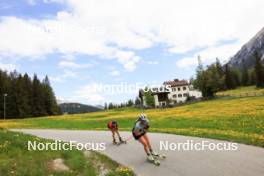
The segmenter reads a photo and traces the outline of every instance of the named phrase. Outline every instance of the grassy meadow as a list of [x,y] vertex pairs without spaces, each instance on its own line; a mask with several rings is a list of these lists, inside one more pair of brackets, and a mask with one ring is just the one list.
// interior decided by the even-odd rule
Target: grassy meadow
[[223,91],[217,92],[216,96],[217,95],[221,96],[219,95],[232,96],[240,96],[241,94],[244,95],[246,94],[251,95],[255,95],[253,94],[260,95],[264,95],[264,89],[260,89],[255,87],[256,86],[249,86],[245,87],[242,87],[232,90]]
[[154,109],[144,110],[133,108],[118,109],[92,113],[73,115],[68,115],[49,117],[24,119],[18,120],[12,120],[0,121],[0,127],[5,128],[38,128],[69,129],[92,130],[107,130],[106,125],[109,120],[116,120],[119,122],[121,131],[122,130],[130,131],[138,115],[143,112],[147,114],[150,120],[150,131],[155,132],[160,132],[194,136],[220,139],[259,146],[264,147],[264,96],[255,97],[237,98],[232,97],[220,98],[177,107],[176,108]]
[[[107,176],[132,176],[134,175],[132,171],[119,165],[105,156],[94,152],[90,152],[90,154],[86,156],[83,152],[76,150],[62,151],[54,151],[50,150],[46,151],[32,151],[27,150],[27,141],[47,142],[51,142],[51,140],[46,140],[31,136],[32,135],[25,135],[21,133],[11,132],[4,130],[0,130],[0,175],[7,176],[25,175],[26,176],[44,176],[48,175],[61,176],[73,176],[77,175],[82,176],[88,175],[91,176],[95,176],[99,175],[103,168]],[[51,164],[53,160],[58,158],[64,160],[64,164],[70,169],[66,171],[62,171],[54,170]]]

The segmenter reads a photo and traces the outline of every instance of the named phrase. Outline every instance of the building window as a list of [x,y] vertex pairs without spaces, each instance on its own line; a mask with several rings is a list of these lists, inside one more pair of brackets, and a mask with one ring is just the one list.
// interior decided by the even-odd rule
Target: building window
[[160,102],[160,106],[164,107],[165,105],[166,107],[166,103],[164,102]]
[[177,95],[175,94],[174,93],[173,98],[177,98]]
[[184,93],[183,96],[186,97],[189,95],[186,93]]
[[172,91],[176,91],[176,88],[172,88]]
[[178,90],[179,91],[182,89],[179,87]]
[[184,87],[183,86],[183,90],[186,90],[188,88]]
[[178,94],[179,99],[181,96],[182,98],[182,94]]

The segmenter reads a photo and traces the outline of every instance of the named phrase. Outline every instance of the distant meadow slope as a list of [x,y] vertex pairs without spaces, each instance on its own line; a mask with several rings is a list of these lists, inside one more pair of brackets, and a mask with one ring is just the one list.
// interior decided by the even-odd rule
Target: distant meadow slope
[[109,120],[116,120],[119,122],[120,130],[130,131],[132,128],[138,115],[143,112],[147,114],[150,120],[150,132],[160,132],[194,136],[220,139],[254,145],[260,146],[264,147],[264,96],[260,96],[258,97],[254,97],[236,98],[232,97],[215,99],[216,100],[205,101],[173,108],[141,110],[142,109],[130,108],[119,109],[76,115],[69,115],[38,118],[32,118],[28,119],[0,121],[0,127],[5,128],[40,128],[63,129],[98,130],[107,130],[106,125]]

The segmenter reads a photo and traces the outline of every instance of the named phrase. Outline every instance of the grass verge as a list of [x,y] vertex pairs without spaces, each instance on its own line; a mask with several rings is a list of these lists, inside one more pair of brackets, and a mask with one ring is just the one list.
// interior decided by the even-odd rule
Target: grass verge
[[[46,151],[29,151],[27,148],[27,141],[50,142],[52,140],[46,140],[38,138],[33,136],[15,132],[11,132],[0,128],[0,175],[7,176],[43,176],[49,175],[60,176],[77,176],[75,175],[84,176],[96,176],[101,174],[103,168],[106,176],[110,176],[114,175],[119,176],[130,176],[134,175],[132,171],[127,168],[123,167],[117,163],[113,161],[107,157],[96,152],[92,152],[90,151],[88,156],[82,151],[75,150],[63,151],[54,151],[50,150]],[[54,170],[50,163],[58,158],[63,160],[65,165],[70,170],[64,171],[60,171]]]

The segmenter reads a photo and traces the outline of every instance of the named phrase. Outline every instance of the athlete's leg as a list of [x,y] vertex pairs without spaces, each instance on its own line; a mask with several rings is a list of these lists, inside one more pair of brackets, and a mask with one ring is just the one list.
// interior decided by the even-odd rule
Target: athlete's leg
[[115,130],[113,129],[111,129],[113,139],[113,143],[116,143],[115,134]]
[[119,140],[119,142],[123,142],[123,141],[119,133],[118,129],[117,128],[116,132],[118,136]]
[[150,153],[149,149],[148,151],[148,147],[147,143],[143,137],[141,137],[137,140],[144,146],[144,149],[147,155],[151,154]]
[[119,129],[116,129],[116,133],[119,139],[121,138],[120,134],[118,130]]
[[151,145],[148,137],[146,133],[144,136],[141,137],[145,139],[143,140],[145,140],[147,145],[150,152],[152,152],[152,146]]

